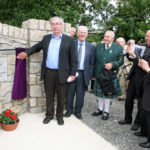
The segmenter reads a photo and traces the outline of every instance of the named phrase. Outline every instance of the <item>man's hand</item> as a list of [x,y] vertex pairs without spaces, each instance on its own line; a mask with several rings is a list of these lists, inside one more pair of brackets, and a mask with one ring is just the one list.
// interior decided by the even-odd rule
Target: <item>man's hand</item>
[[106,71],[107,70],[111,70],[112,68],[112,63],[106,63],[105,66]]
[[136,54],[133,52],[132,47],[131,45],[128,45],[126,51],[128,54],[134,58],[136,58]]
[[67,78],[71,81],[68,82],[73,82],[74,81],[76,77],[75,76],[71,76],[71,75]]
[[139,61],[138,66],[147,72],[149,72],[150,70],[150,68],[148,62],[143,59],[139,59]]
[[17,59],[22,59],[20,60],[26,59],[27,55],[27,53],[23,52],[22,52],[18,54]]
[[95,79],[95,77],[93,77],[90,79],[94,81]]

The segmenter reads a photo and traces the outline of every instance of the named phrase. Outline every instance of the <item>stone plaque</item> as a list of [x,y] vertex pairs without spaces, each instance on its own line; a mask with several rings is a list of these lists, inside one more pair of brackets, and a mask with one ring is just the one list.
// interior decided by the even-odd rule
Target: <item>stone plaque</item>
[[7,79],[7,57],[0,57],[0,83],[2,81],[6,81]]

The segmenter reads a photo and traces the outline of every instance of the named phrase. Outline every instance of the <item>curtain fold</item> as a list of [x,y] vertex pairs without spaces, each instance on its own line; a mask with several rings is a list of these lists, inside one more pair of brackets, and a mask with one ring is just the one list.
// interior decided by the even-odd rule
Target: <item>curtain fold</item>
[[[12,92],[12,99],[14,100],[16,100],[25,99],[23,98],[27,97],[27,86],[26,71],[26,59],[22,60],[16,58],[15,70],[14,79],[13,87]],[[24,48],[15,48],[16,50],[16,56],[21,52],[25,52],[26,49]]]

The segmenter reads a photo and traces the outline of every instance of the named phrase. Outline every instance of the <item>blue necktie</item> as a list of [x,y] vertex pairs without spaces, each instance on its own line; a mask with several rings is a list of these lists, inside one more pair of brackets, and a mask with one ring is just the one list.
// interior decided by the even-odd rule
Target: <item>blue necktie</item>
[[81,60],[82,52],[82,45],[84,44],[80,43],[79,45],[78,56],[78,68],[79,70]]

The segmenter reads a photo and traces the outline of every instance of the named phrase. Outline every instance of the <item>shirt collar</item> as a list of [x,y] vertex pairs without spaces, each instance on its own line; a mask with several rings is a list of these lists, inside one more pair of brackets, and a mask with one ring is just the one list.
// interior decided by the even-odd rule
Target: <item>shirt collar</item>
[[108,47],[109,48],[110,48],[112,44],[111,42],[109,45],[108,45],[105,44],[105,48],[107,48],[107,45]]
[[56,39],[63,39],[62,38],[62,34],[57,38],[56,38],[54,34],[52,34],[51,38]]
[[81,45],[85,45],[85,41],[81,43],[79,39],[78,40],[78,45],[83,44]]

